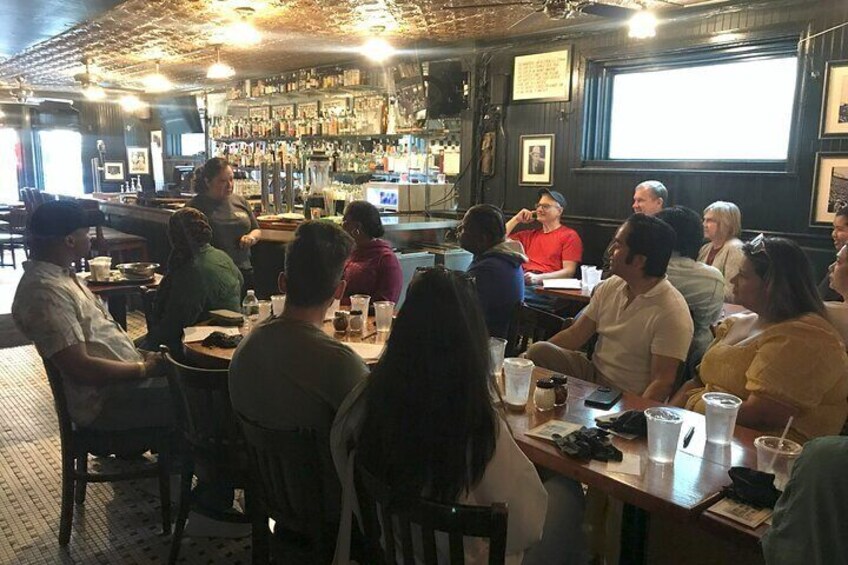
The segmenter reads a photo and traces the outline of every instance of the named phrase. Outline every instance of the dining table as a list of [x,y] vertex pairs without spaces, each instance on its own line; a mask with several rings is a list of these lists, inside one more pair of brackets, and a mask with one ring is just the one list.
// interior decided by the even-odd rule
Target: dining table
[[579,305],[584,305],[588,304],[591,298],[591,291],[583,287],[580,289],[565,289],[545,288],[542,284],[533,291],[537,294],[561,299],[567,302],[575,303]]
[[124,280],[120,282],[97,282],[90,280],[89,273],[81,273],[80,277],[87,285],[89,290],[98,297],[106,300],[108,309],[114,320],[120,324],[122,328],[127,329],[127,304],[129,296],[142,293],[144,289],[158,287],[164,275],[156,274],[151,278],[136,280]]

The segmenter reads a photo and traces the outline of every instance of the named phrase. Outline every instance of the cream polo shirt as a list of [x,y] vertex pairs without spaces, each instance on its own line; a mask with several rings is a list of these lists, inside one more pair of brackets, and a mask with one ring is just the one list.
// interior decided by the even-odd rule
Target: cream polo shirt
[[[23,267],[25,272],[18,285],[12,307],[12,315],[15,323],[21,332],[32,341],[42,358],[49,359],[55,354],[78,343],[85,343],[89,354],[93,356],[125,362],[135,362],[143,359],[126,332],[111,317],[101,301],[95,297],[85,285],[78,281],[75,273],[52,263],[40,261],[25,261]],[[69,379],[63,379],[70,415],[75,423],[84,425],[90,423],[100,412],[111,386],[95,387],[75,384]],[[132,383],[136,386],[150,385],[149,380]]]
[[685,361],[693,338],[694,328],[688,306],[682,295],[665,278],[646,293],[637,296],[627,306],[626,282],[618,276],[613,276],[597,287],[584,314],[597,323],[598,340],[592,359],[594,365],[604,378],[617,387],[635,394],[642,394],[651,381],[651,355],[661,355]]

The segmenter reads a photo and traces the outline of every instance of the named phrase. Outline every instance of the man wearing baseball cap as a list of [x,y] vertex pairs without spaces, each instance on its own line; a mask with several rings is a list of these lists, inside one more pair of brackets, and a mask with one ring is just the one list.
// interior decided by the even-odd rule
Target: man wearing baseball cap
[[164,375],[165,362],[160,355],[139,351],[124,330],[112,318],[103,304],[77,277],[72,264],[90,253],[89,227],[98,224],[102,217],[99,211],[85,209],[75,201],[50,201],[39,206],[31,216],[28,227],[31,251],[30,260],[23,263],[24,273],[17,288],[12,307],[12,316],[19,330],[33,342],[42,358],[54,364],[62,374],[70,415],[75,424],[96,429],[125,429],[168,424],[172,419],[171,401]]
[[[539,302],[541,297],[533,292],[532,287],[540,285],[546,279],[573,277],[577,267],[582,258],[582,242],[577,232],[561,223],[561,218],[566,206],[566,198],[559,192],[544,188],[538,191],[538,198],[534,212],[527,209],[522,209],[506,223],[506,232],[508,237],[522,244],[529,260],[523,264],[525,287],[525,300],[540,306],[549,306]],[[531,223],[535,220],[541,225],[536,228],[513,232],[519,224]]]

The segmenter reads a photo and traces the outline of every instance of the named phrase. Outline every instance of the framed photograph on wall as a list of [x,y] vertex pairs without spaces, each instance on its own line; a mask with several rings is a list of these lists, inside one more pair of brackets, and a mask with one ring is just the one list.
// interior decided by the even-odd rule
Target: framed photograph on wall
[[544,135],[525,135],[520,137],[519,176],[519,185],[542,186],[549,186],[553,185],[554,137],[553,133]]
[[848,153],[818,153],[814,180],[813,199],[811,221],[813,225],[831,224],[838,209],[848,203]]
[[125,181],[124,166],[124,162],[120,161],[104,161],[104,181]]
[[552,52],[515,56],[514,61],[512,88],[512,101],[517,102],[541,102],[564,101],[570,100],[571,82],[571,50],[568,48]]
[[848,136],[848,60],[829,61],[826,66],[826,77],[822,110],[821,136]]
[[149,174],[149,168],[148,151],[146,147],[131,147],[127,146],[128,162],[128,174],[132,175],[141,174]]

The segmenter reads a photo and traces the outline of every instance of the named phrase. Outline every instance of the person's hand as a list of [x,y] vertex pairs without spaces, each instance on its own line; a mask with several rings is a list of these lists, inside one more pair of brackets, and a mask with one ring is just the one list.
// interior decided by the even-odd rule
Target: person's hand
[[239,243],[240,247],[244,249],[245,248],[249,248],[256,244],[257,242],[256,238],[248,234],[241,237]]
[[164,376],[167,363],[167,361],[162,353],[150,352],[144,352],[145,378],[156,377]]
[[527,209],[522,209],[512,218],[516,220],[520,223],[531,223],[534,219],[533,212]]
[[526,272],[524,275],[525,284],[532,285],[538,285],[541,280],[541,275],[534,273]]

